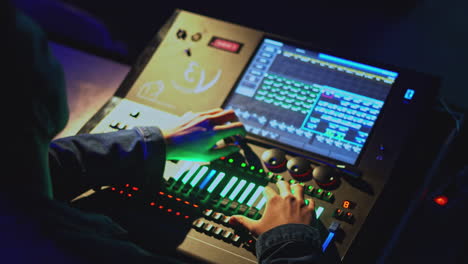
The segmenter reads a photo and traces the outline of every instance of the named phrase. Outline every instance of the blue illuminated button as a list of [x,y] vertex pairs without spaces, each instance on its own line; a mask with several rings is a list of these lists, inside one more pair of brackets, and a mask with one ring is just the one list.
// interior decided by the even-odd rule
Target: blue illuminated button
[[204,189],[206,186],[214,176],[215,175],[217,171],[213,169],[212,169],[208,175],[202,182],[199,187],[200,189]]

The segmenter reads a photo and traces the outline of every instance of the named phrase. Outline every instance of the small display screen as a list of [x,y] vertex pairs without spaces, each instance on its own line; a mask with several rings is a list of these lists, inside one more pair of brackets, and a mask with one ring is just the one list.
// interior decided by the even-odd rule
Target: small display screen
[[265,38],[252,59],[234,90],[222,106],[226,109],[234,109],[239,118],[244,124],[248,132],[262,138],[346,163],[354,165],[358,159],[388,95],[399,73],[310,50],[306,50],[283,42]]

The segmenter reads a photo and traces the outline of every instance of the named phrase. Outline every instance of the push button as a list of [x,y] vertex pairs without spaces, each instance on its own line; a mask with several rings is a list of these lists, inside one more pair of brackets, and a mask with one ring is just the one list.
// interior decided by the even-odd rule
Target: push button
[[255,215],[258,211],[257,209],[253,208],[251,208],[248,213],[247,215],[248,217],[253,219]]
[[199,219],[195,221],[194,224],[194,228],[199,231],[201,230],[204,224],[204,221],[200,219]]
[[203,213],[206,217],[210,217],[213,213],[214,211],[211,209],[206,209]]
[[237,213],[242,214],[243,214],[247,211],[248,207],[249,206],[244,205],[240,205],[238,208]]
[[239,246],[241,243],[241,239],[239,235],[233,235],[231,239],[231,243],[234,245]]
[[202,37],[202,34],[199,32],[191,36],[191,40],[197,42],[195,41],[199,41]]
[[333,216],[338,219],[342,219],[344,215],[344,211],[341,209],[339,208],[335,210]]
[[224,230],[220,227],[216,227],[215,229],[214,227],[213,233],[212,231],[213,236],[217,238],[221,238],[222,236],[222,234]]
[[333,202],[334,200],[334,196],[332,192],[325,192],[322,199],[329,202]]
[[344,220],[349,223],[353,223],[354,221],[354,215],[350,212],[346,212],[344,215]]
[[177,38],[180,39],[185,40],[187,36],[187,32],[185,30],[181,29],[179,29],[176,34]]
[[219,221],[223,216],[223,214],[218,212],[214,212],[216,213],[213,213],[212,217],[215,221]]
[[225,230],[225,232],[224,230],[221,234],[221,238],[225,241],[226,241],[226,242],[230,240],[233,235],[234,234],[230,231]]
[[110,127],[116,129],[117,129],[120,124],[118,121],[114,121],[110,123],[109,126]]
[[225,225],[229,225],[230,217],[228,216],[223,216],[221,219],[221,223]]
[[236,202],[232,202],[229,207],[230,209],[230,210],[234,211],[239,205],[240,204]]
[[256,243],[254,239],[250,239],[244,244],[244,248],[246,248],[248,250],[252,252],[255,252],[256,251],[255,246]]
[[205,233],[210,234],[211,232],[214,228],[215,227],[211,224],[207,223],[203,226],[203,231],[204,229]]
[[141,113],[137,110],[134,111],[129,114],[131,117],[137,118],[140,114]]

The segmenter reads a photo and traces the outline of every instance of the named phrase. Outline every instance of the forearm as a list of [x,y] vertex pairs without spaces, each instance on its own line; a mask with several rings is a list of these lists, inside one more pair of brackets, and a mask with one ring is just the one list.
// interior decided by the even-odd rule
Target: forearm
[[57,199],[69,200],[89,189],[100,186],[129,183],[143,187],[147,190],[157,190],[164,170],[166,154],[164,139],[159,129],[155,127],[142,127],[126,130],[102,134],[85,134],[59,139],[52,142],[50,146],[49,157],[54,194]]
[[281,263],[300,264],[307,264],[318,263],[322,254],[320,244],[320,240],[319,231],[314,227],[301,224],[287,224],[272,229],[264,233],[258,238],[256,251],[258,260],[260,264],[277,264]]

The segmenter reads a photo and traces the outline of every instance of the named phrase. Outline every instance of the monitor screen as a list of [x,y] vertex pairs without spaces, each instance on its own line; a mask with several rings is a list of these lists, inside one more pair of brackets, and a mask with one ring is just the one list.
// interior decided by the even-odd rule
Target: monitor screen
[[232,92],[222,106],[226,109],[233,109],[244,124],[247,131],[253,135],[315,154],[353,165],[356,163],[394,82],[399,73],[310,50],[305,49],[265,37]]

